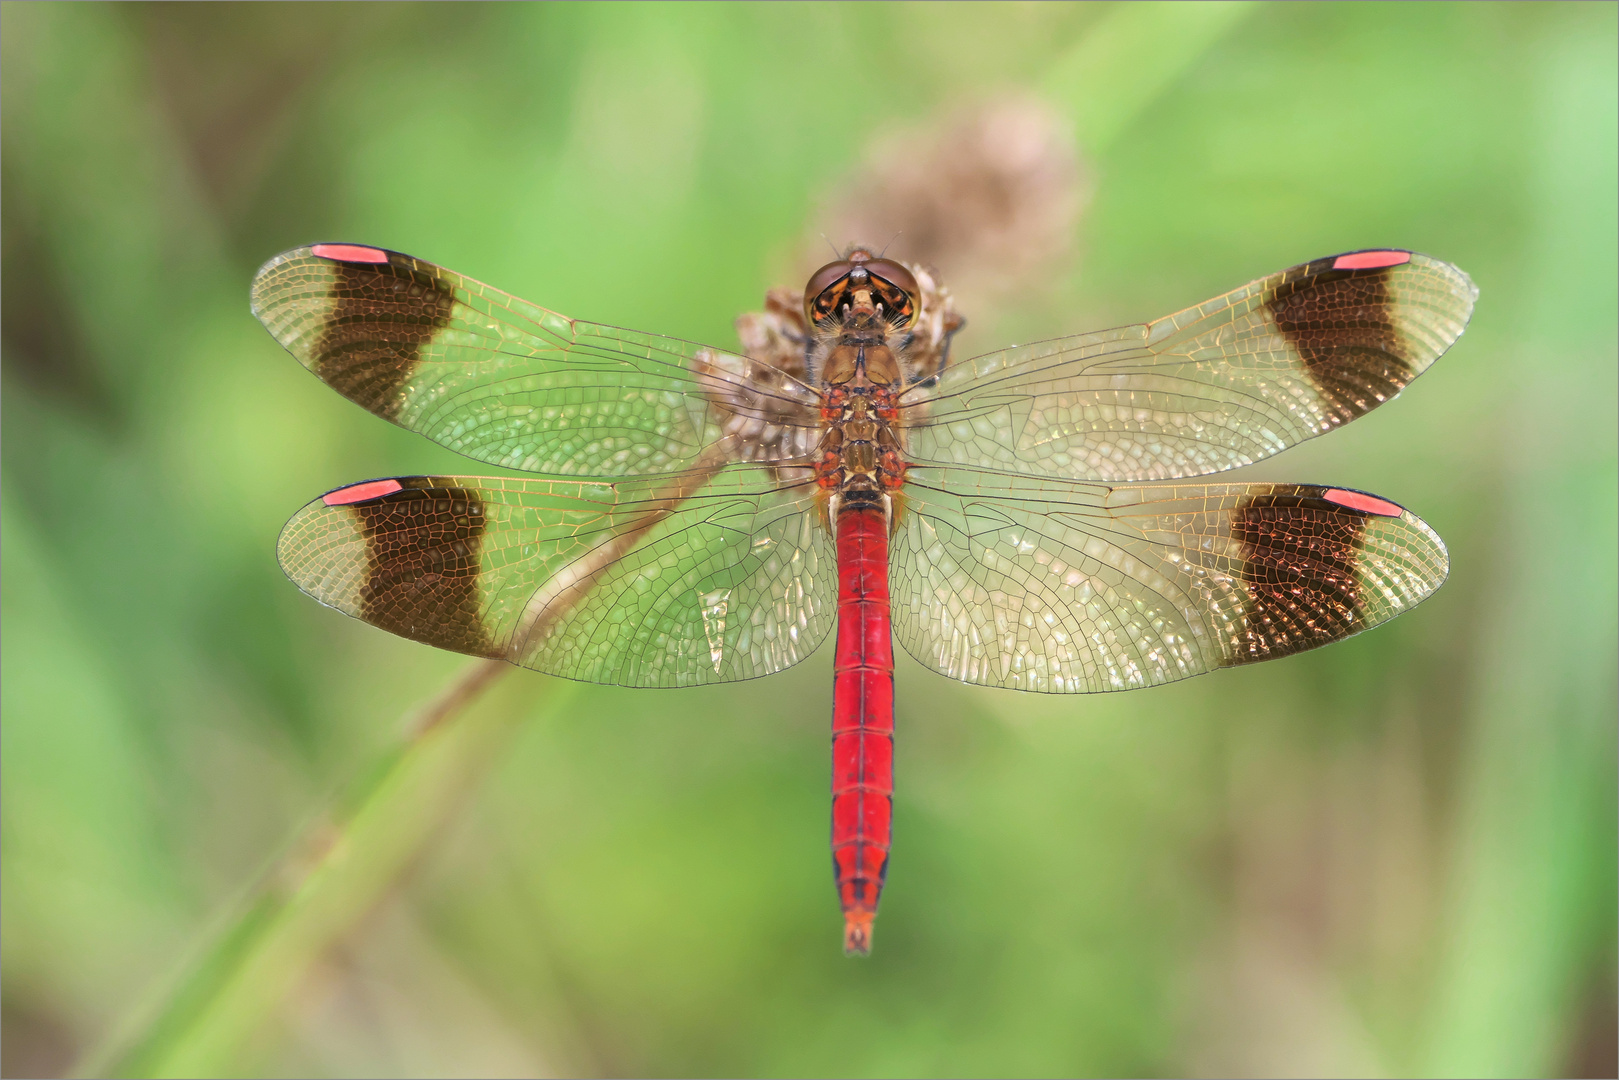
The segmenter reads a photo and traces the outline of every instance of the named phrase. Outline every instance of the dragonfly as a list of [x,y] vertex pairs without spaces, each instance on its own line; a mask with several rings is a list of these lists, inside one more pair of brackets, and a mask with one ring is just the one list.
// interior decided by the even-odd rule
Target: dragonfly
[[1147,687],[1327,645],[1389,620],[1433,594],[1449,573],[1446,546],[1427,524],[1395,502],[1348,486],[1185,481],[1252,463],[1340,426],[1390,400],[1449,349],[1467,326],[1478,290],[1456,266],[1408,250],[1362,250],[1308,261],[1155,321],[1027,344],[952,363],[949,343],[964,321],[934,271],[856,247],[814,273],[801,293],[773,289],[763,314],[741,319],[741,351],[568,318],[427,261],[360,243],[318,243],[274,256],[253,279],[251,309],[273,336],[320,380],[370,412],[480,462],[528,477],[398,476],[341,486],[298,510],[278,538],[278,562],[295,585],[321,603],[410,640],[576,680],[633,687],[687,687],[763,677],[803,661],[834,633],[831,843],[847,953],[867,954],[891,852],[895,641],[925,667],[963,683],[1044,693],[1086,693]]

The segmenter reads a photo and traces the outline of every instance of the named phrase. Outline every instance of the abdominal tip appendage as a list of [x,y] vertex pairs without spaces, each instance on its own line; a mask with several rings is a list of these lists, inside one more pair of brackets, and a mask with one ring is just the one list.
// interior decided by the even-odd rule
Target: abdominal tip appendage
[[871,947],[872,925],[875,913],[867,911],[853,911],[845,913],[846,924],[845,926],[844,951],[846,955],[868,955]]

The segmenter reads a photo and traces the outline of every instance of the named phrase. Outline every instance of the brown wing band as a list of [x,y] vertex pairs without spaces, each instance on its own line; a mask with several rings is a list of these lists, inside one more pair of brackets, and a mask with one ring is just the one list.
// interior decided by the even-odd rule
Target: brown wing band
[[453,288],[417,267],[405,256],[391,255],[389,264],[338,262],[330,295],[334,304],[325,327],[313,348],[314,370],[323,381],[357,404],[386,419],[396,419],[406,400],[400,390],[415,370],[422,348],[449,322],[454,300]]
[[1243,555],[1242,577],[1246,586],[1246,628],[1227,664],[1235,665],[1286,656],[1344,638],[1364,628],[1357,565],[1366,519],[1361,513],[1335,506],[1323,498],[1268,494],[1247,498],[1234,509],[1230,527]]
[[365,622],[418,641],[468,654],[486,656],[502,655],[489,637],[482,615],[478,585],[481,571],[480,546],[487,525],[484,504],[473,490],[453,486],[441,477],[401,478],[403,489],[374,500],[352,505],[366,541],[367,572],[360,590],[360,616]]
[[1393,268],[1334,270],[1332,258],[1305,264],[1299,277],[1280,286],[1268,304],[1279,330],[1294,347],[1324,400],[1341,423],[1357,418],[1396,395],[1414,377],[1407,347],[1395,325],[1394,301],[1387,283]]

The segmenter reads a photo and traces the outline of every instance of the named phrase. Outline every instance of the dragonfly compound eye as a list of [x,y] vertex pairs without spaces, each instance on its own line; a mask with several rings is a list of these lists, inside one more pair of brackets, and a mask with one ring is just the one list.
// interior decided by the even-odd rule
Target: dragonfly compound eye
[[854,266],[847,260],[840,260],[821,267],[811,276],[804,292],[806,317],[811,325],[833,316],[845,295],[849,284],[847,278]]
[[919,303],[920,289],[912,273],[899,263],[884,259],[874,259],[863,263],[863,268],[870,274],[877,300],[881,302],[886,313],[901,327],[914,319]]
[[805,314],[812,324],[835,316],[840,307],[849,299],[852,286],[869,287],[875,301],[882,304],[884,312],[901,327],[914,319],[919,303],[919,288],[913,275],[900,263],[882,259],[872,259],[864,250],[855,250],[849,259],[827,264],[812,275],[805,289]]

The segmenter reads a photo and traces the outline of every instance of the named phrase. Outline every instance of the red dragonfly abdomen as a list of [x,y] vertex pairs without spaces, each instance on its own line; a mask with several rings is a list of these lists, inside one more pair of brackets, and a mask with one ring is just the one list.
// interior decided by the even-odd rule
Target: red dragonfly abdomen
[[845,918],[845,952],[864,954],[869,951],[872,927],[886,871],[890,845],[893,772],[894,688],[888,579],[888,521],[883,509],[873,505],[845,506],[837,518],[839,594],[834,690],[832,847],[836,881]]

